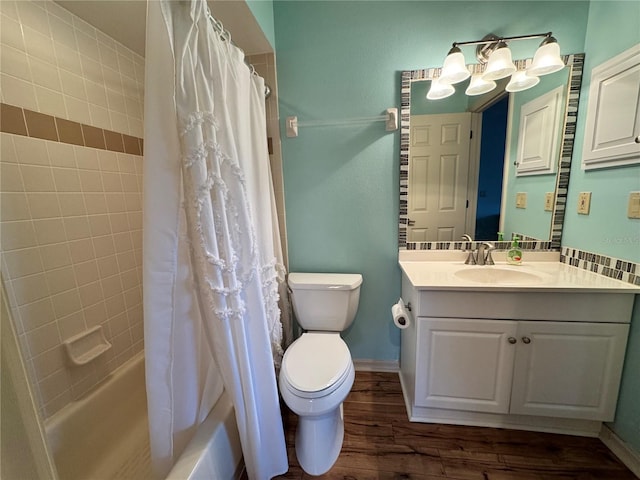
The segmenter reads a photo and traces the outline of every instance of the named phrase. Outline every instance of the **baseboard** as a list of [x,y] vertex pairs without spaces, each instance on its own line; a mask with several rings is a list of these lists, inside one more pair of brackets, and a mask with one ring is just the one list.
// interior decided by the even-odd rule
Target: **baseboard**
[[386,361],[382,360],[360,359],[353,359],[354,366],[356,371],[386,372],[399,372],[399,361],[395,360],[388,360]]
[[600,440],[613,452],[615,456],[637,476],[640,478],[640,454],[636,452],[625,442],[612,431],[607,425],[603,424],[599,436]]

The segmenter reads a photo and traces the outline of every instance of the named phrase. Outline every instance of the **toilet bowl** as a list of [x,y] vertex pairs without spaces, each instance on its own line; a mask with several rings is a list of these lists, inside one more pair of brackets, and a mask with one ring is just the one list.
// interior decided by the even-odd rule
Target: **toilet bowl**
[[308,274],[290,273],[289,279],[294,309],[298,322],[307,331],[287,348],[284,355],[279,376],[279,385],[282,398],[290,409],[299,417],[295,440],[296,454],[300,465],[307,474],[318,475],[326,473],[338,458],[344,438],[344,426],[342,404],[354,383],[355,371],[349,349],[339,333],[351,324],[356,314],[362,277],[358,274]]
[[347,346],[337,333],[305,333],[288,348],[283,359],[279,379],[280,389],[283,399],[290,409],[299,417],[295,441],[296,454],[301,467],[310,475],[320,475],[327,472],[338,458],[342,445],[344,433],[342,409],[342,403],[350,391],[354,381],[355,371]]

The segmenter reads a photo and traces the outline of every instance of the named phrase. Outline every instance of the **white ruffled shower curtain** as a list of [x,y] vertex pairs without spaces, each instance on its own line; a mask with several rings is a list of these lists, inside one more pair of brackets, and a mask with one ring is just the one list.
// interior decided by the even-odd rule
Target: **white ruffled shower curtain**
[[153,477],[163,479],[225,389],[233,402],[249,479],[268,479],[287,471],[288,465],[274,366],[281,358],[282,327],[277,293],[285,291],[284,272],[266,142],[264,80],[251,72],[244,62],[244,54],[215,31],[204,0],[148,2],[145,99],[144,238],[144,291],[146,367]]

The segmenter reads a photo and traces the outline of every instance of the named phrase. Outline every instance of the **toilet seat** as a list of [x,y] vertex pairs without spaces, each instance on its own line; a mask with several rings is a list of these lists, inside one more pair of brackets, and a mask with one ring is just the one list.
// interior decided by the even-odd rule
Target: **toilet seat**
[[293,342],[285,352],[282,363],[282,373],[288,388],[296,395],[303,398],[319,398],[330,394],[343,384],[353,366],[350,353],[347,346],[338,333],[305,333],[300,338]]

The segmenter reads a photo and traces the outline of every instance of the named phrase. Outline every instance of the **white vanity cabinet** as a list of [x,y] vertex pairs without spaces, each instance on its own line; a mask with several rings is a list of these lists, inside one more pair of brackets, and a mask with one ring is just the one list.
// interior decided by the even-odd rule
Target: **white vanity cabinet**
[[401,333],[401,384],[410,421],[462,424],[524,429],[597,436],[603,422],[614,419],[636,287],[584,290],[568,288],[482,288],[475,286],[458,286],[435,266],[431,270],[439,273],[435,281],[415,273],[411,279],[425,283],[416,287],[403,268],[402,299],[411,305],[411,323]]
[[415,405],[419,406],[491,413],[532,415],[605,421],[613,420],[629,325],[572,322],[526,321],[417,317],[417,335],[415,391]]

